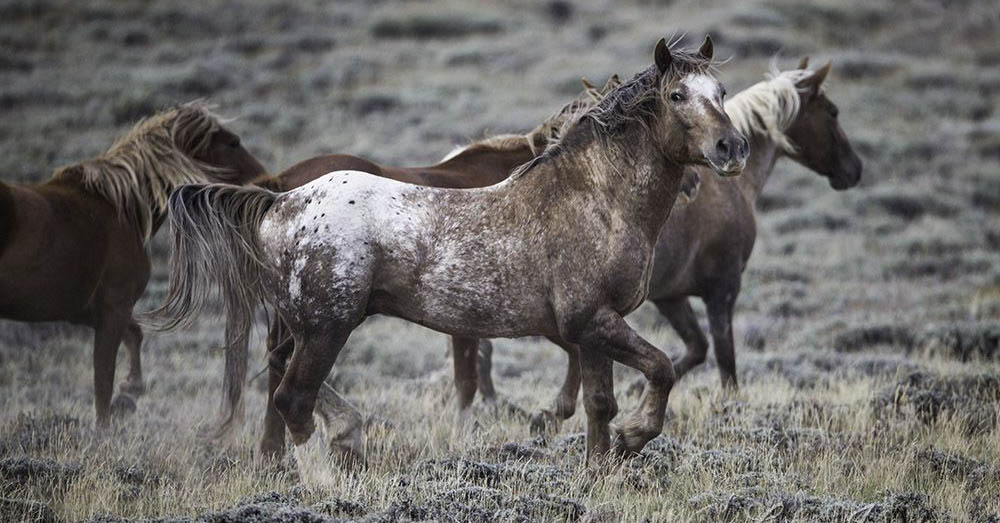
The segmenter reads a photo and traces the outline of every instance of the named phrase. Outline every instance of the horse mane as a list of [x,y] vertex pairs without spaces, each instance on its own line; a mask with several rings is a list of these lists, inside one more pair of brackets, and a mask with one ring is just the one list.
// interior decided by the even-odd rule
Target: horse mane
[[212,137],[221,127],[219,120],[201,103],[184,105],[160,112],[137,123],[129,132],[118,138],[106,152],[99,157],[57,169],[51,179],[71,181],[80,184],[83,189],[105,198],[118,210],[120,217],[131,222],[141,233],[145,243],[152,234],[155,220],[166,211],[170,193],[179,185],[204,182],[208,173],[220,173],[224,170],[196,160],[194,156],[206,153]]
[[798,69],[781,72],[772,64],[771,71],[766,75],[766,79],[738,93],[725,103],[725,108],[731,120],[738,130],[746,136],[761,134],[767,136],[785,153],[793,154],[796,148],[784,132],[795,119],[801,108],[801,99],[800,94],[805,89],[798,87],[799,82],[812,75],[813,71],[805,69]]
[[557,143],[552,144],[532,161],[521,166],[512,173],[511,178],[520,177],[538,165],[551,161],[561,155],[567,149],[589,141],[588,135],[605,142],[619,135],[625,126],[635,122],[646,128],[655,113],[655,107],[662,95],[662,90],[673,81],[689,74],[712,74],[713,62],[694,51],[675,48],[679,40],[670,44],[672,60],[670,66],[661,74],[655,64],[638,73],[629,80],[612,89],[597,103],[573,116],[563,127],[565,131]]
[[581,78],[584,89],[579,95],[552,114],[526,135],[533,152],[536,156],[549,147],[558,144],[570,126],[587,111],[596,105],[609,93],[622,84],[618,74],[613,74],[607,81],[603,87],[598,89],[585,78]]

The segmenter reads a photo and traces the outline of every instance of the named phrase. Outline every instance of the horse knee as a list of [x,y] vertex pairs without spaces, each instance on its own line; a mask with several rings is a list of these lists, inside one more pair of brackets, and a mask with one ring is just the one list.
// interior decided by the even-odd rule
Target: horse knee
[[589,417],[597,419],[609,420],[615,417],[618,412],[618,405],[613,395],[604,392],[588,393],[585,399],[585,409]]
[[645,377],[650,383],[655,384],[669,388],[672,387],[677,378],[674,368],[668,356],[661,352],[657,352],[652,364]]

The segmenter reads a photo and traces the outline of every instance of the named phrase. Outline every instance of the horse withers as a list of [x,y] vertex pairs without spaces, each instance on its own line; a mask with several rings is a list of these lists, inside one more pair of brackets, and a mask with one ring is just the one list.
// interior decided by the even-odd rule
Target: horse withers
[[[542,335],[579,345],[588,419],[587,458],[638,451],[661,431],[674,372],[668,357],[639,336],[622,318],[645,300],[655,243],[669,213],[687,165],[709,165],[722,176],[737,176],[745,165],[749,145],[722,109],[722,87],[710,73],[712,46],[708,38],[697,53],[670,49],[663,39],[656,45],[654,64],[617,88],[568,127],[560,142],[501,183],[482,189],[452,190],[410,185],[356,171],[336,171],[289,193],[278,194],[262,189],[199,184],[178,190],[171,198],[171,284],[161,314],[180,324],[196,315],[213,280],[221,283],[229,326],[244,346],[257,299],[269,302],[286,323],[296,342],[273,399],[296,444],[304,444],[315,430],[313,414],[319,391],[350,333],[368,316],[381,313],[397,316],[445,333],[473,337],[514,337]],[[612,432],[609,422],[617,414],[611,370],[613,360],[639,369],[648,381],[639,408]],[[361,452],[361,415],[337,395],[340,431],[334,439],[352,454]]]
[[63,321],[90,326],[95,330],[94,351],[95,404],[98,427],[108,426],[117,352],[123,339],[129,355],[130,370],[121,390],[136,395],[144,390],[140,359],[142,331],[133,318],[133,306],[144,290],[151,271],[147,243],[165,218],[169,193],[179,185],[202,182],[244,184],[265,172],[262,166],[240,143],[239,137],[224,127],[203,105],[186,105],[167,110],[140,122],[101,156],[58,169],[48,181],[33,185],[0,184],[0,302],[0,317],[25,322]]

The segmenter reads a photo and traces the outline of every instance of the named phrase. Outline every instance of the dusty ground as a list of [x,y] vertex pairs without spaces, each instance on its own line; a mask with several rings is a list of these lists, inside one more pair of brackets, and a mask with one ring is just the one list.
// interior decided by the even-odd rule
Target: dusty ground
[[[775,52],[787,68],[801,53],[835,61],[828,93],[841,106],[841,121],[867,163],[863,184],[848,193],[833,193],[824,180],[788,162],[780,164],[759,205],[760,237],[744,283],[736,320],[741,393],[722,396],[712,366],[683,379],[671,397],[672,420],[641,455],[601,478],[584,468],[580,413],[557,434],[536,438],[516,413],[479,406],[476,432],[463,439],[452,432],[453,399],[443,336],[394,319],[372,319],[356,332],[331,378],[368,416],[368,469],[353,472],[322,461],[317,450],[276,466],[257,461],[252,450],[259,434],[264,380],[255,380],[248,408],[252,422],[228,446],[198,439],[219,401],[221,321],[209,318],[190,331],[148,336],[144,352],[148,390],[132,413],[124,401],[111,434],[93,433],[90,332],[72,327],[0,323],[0,520],[122,521],[126,519],[328,521],[736,520],[853,521],[998,521],[1000,510],[1000,121],[1000,8],[986,1],[666,2],[405,2],[90,2],[29,0],[0,3],[0,172],[5,180],[40,180],[56,166],[98,153],[137,118],[169,104],[204,97],[218,105],[251,150],[274,170],[320,152],[349,152],[400,165],[432,162],[456,145],[486,133],[524,131],[577,92],[580,75],[602,82],[611,72],[630,74],[649,64],[653,42],[663,34],[687,32],[694,41],[710,29],[719,55],[734,57],[720,72],[731,93],[758,80]],[[507,400],[529,411],[548,405],[563,374],[562,352],[536,340],[497,341],[495,377]],[[673,355],[681,342],[644,306],[630,318],[645,336]],[[164,256],[162,237],[154,246],[157,273],[139,309],[149,309],[163,295]],[[623,411],[637,403],[636,373],[620,371],[617,392]]]

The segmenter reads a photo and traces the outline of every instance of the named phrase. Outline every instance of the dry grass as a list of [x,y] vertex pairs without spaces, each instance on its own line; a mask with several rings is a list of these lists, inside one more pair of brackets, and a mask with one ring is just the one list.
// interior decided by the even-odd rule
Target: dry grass
[[[528,129],[575,93],[582,74],[599,83],[612,72],[631,73],[648,64],[651,45],[663,33],[686,32],[694,42],[711,29],[719,55],[735,57],[720,73],[732,92],[759,80],[773,51],[835,60],[829,93],[867,167],[861,187],[835,194],[823,179],[787,161],[779,164],[759,208],[760,233],[736,310],[740,393],[722,394],[713,364],[681,381],[670,397],[672,418],[641,456],[598,472],[583,467],[582,412],[553,434],[535,437],[518,409],[477,404],[472,433],[457,430],[444,336],[394,319],[373,318],[354,334],[330,380],[368,416],[366,468],[354,471],[327,460],[317,437],[296,462],[264,463],[255,456],[264,398],[261,378],[251,384],[246,427],[225,444],[199,438],[219,402],[221,320],[208,317],[189,331],[147,336],[144,356],[148,390],[131,414],[125,400],[110,434],[94,433],[89,331],[68,327],[0,323],[0,520],[101,520],[187,518],[215,521],[437,520],[442,521],[996,521],[1000,514],[1000,234],[997,88],[997,17],[975,2],[898,8],[894,2],[715,2],[461,3],[445,0],[416,4],[248,2],[171,4],[67,2],[0,2],[0,170],[5,180],[39,180],[58,165],[96,154],[137,117],[170,103],[205,96],[218,103],[251,150],[276,169],[317,153],[339,151],[405,165],[431,162],[471,136]],[[497,340],[494,373],[504,400],[530,413],[548,405],[562,377],[562,352],[538,340]],[[681,343],[646,305],[629,319],[654,344],[675,355]],[[149,309],[163,297],[165,246],[157,239],[153,280],[139,309]],[[617,368],[617,397],[624,412],[637,404],[638,374]]]

